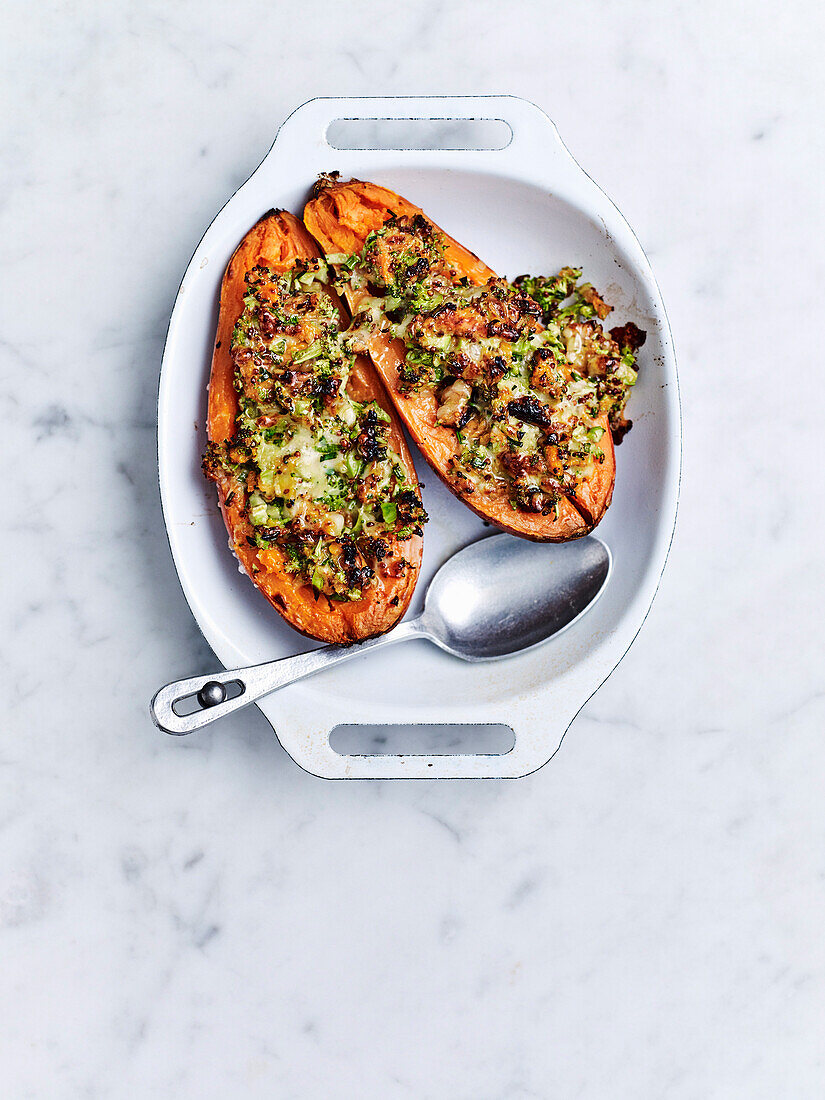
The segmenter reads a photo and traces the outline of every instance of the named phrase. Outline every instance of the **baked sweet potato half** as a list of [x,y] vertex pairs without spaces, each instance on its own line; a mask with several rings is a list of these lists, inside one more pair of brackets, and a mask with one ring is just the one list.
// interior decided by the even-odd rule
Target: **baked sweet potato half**
[[287,212],[271,211],[250,230],[232,257],[223,279],[208,399],[208,444],[203,471],[215,482],[232,549],[255,585],[289,624],[306,636],[330,643],[352,643],[389,631],[407,609],[420,571],[422,523],[426,520],[414,467],[401,428],[379,376],[367,358],[350,353],[340,333],[348,321],[319,250],[299,221]]
[[323,176],[304,212],[304,223],[326,254],[353,314],[350,345],[368,352],[418,447],[449,488],[481,517],[518,536],[540,541],[561,541],[586,535],[600,521],[611,501],[615,471],[612,431],[622,419],[627,389],[636,379],[632,352],[603,330],[600,322],[610,309],[589,284],[576,285],[581,273],[567,268],[551,279],[504,280],[423,214],[422,210],[386,188],[356,180],[342,182]]

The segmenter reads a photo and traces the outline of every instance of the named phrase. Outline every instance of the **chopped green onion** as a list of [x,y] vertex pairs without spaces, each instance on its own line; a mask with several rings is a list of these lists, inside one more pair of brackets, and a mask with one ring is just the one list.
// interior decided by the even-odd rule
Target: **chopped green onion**
[[354,451],[347,452],[344,462],[344,471],[347,476],[352,479],[359,477],[362,469],[362,461]]
[[319,341],[315,341],[298,353],[293,355],[292,362],[298,364],[313,359],[317,358],[323,354],[323,344]]
[[250,504],[249,518],[252,525],[257,526],[266,524],[268,517],[268,511],[266,502],[262,499],[255,502],[253,506],[251,497]]

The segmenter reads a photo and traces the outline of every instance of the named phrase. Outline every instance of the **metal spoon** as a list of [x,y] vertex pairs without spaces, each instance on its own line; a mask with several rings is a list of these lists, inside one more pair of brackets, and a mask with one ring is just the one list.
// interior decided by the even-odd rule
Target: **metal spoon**
[[[429,587],[423,612],[417,618],[404,622],[385,635],[349,646],[330,646],[248,667],[169,683],[156,694],[149,707],[158,728],[174,735],[188,734],[295,681],[379,647],[413,638],[425,637],[453,655],[472,662],[496,660],[541,644],[576,622],[600,597],[611,573],[612,559],[608,546],[594,536],[563,544],[538,544],[503,534],[481,539],[455,554],[438,570]],[[196,709],[186,714],[175,713],[184,700]],[[227,686],[232,686],[237,694],[228,698]]]

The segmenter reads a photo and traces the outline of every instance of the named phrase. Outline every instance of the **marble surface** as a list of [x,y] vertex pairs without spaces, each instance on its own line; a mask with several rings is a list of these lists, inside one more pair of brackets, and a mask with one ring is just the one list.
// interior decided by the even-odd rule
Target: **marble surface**
[[[825,1095],[825,827],[821,432],[816,418],[823,263],[823,8],[814,2],[649,4],[446,3],[277,5],[260,2],[12,4],[2,12],[0,398],[7,421],[2,632],[6,679],[0,752],[0,1070],[3,1096],[17,1098],[509,1098],[818,1098]],[[504,92],[524,95],[547,109],[576,157],[622,208],[650,255],[670,311],[681,368],[687,434],[678,536],[657,602],[629,656],[580,715],[551,765],[522,782],[329,784],[303,773],[286,758],[256,710],[189,739],[165,739],[149,724],[146,701],[161,682],[213,665],[177,586],[161,524],[154,469],[155,394],[163,334],[180,277],[203,228],[260,160],[285,114],[313,94]]]

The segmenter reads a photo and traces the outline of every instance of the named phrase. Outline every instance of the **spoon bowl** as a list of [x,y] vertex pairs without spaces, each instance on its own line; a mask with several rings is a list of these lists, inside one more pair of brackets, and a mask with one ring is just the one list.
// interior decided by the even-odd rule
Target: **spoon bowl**
[[437,572],[428,590],[421,622],[423,632],[444,650],[469,662],[497,660],[540,645],[575,623],[594,603],[604,589],[612,569],[612,556],[606,544],[594,536],[567,543],[548,544],[534,543],[497,534],[474,543],[452,556]]

